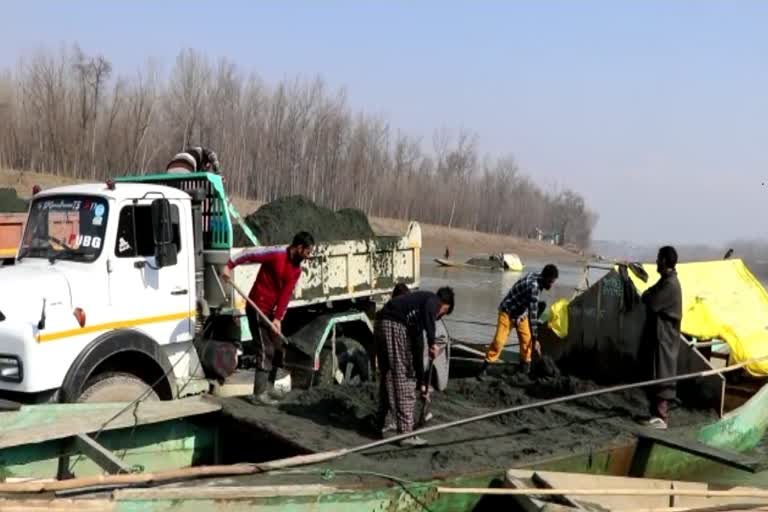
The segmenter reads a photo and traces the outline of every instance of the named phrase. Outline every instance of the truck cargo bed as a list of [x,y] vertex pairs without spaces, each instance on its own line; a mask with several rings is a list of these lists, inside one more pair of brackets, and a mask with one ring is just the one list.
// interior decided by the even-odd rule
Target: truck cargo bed
[[[368,240],[350,240],[318,244],[309,260],[304,263],[302,276],[295,289],[289,308],[386,294],[390,292],[396,283],[402,282],[411,287],[418,286],[420,279],[420,262],[421,232],[419,224],[412,221],[404,237],[378,237]],[[227,303],[241,310],[245,308],[245,301],[228,286],[220,281],[218,276],[229,258],[239,253],[244,248],[235,248],[230,251],[214,250],[205,251],[205,282],[206,298],[211,307],[219,307]],[[260,265],[242,265],[235,269],[234,278],[238,288],[249,290],[259,270]]]

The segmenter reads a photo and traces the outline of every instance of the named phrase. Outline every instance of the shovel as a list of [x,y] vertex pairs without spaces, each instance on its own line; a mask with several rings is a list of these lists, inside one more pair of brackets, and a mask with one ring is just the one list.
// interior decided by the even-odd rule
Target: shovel
[[427,373],[426,387],[427,393],[427,397],[422,399],[423,404],[419,420],[419,425],[420,427],[424,425],[427,414],[429,410],[429,405],[431,400],[428,394],[430,385],[432,380],[432,376],[434,365],[434,360],[430,359],[429,363],[429,367]]
[[[432,376],[434,369],[434,360],[442,354],[443,347],[438,352],[434,359],[430,358],[428,366],[426,384],[427,394],[429,391],[429,387],[432,381]],[[424,425],[425,419],[429,411],[429,405],[431,401],[431,396],[430,398],[428,394],[428,398],[423,398],[423,404],[419,421],[419,425],[422,426]]]

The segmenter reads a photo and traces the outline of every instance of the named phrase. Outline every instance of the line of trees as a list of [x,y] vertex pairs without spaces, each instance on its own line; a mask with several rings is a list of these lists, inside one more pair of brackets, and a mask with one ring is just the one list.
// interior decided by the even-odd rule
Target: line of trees
[[101,179],[120,174],[162,170],[174,154],[188,144],[203,145],[216,150],[231,194],[268,201],[284,195],[302,194],[330,208],[356,207],[371,215],[407,219],[483,231],[529,237],[538,229],[560,235],[560,242],[587,247],[597,218],[579,194],[571,190],[546,190],[520,171],[512,156],[493,158],[478,154],[477,137],[465,131],[437,130],[432,140],[426,142],[391,128],[386,119],[351,110],[343,90],[330,90],[322,80],[286,80],[274,85],[265,84],[256,74],[246,74],[225,57],[213,62],[195,50],[181,51],[167,76],[151,61],[132,76],[115,75],[109,60],[101,55],[87,55],[77,45],[57,51],[42,51],[0,74],[0,166],[85,179]]

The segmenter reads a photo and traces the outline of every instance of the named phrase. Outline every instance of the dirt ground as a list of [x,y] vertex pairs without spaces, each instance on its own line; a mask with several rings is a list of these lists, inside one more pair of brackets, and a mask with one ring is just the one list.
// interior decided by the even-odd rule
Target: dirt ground
[[[631,390],[546,407],[530,409],[424,435],[431,445],[425,447],[406,448],[395,445],[384,445],[334,465],[340,467],[348,466],[396,474],[404,478],[423,479],[445,474],[504,469],[533,460],[586,452],[591,448],[599,448],[629,437],[632,430],[638,428],[635,419],[646,414],[648,405],[643,390]],[[278,407],[253,406],[240,398],[221,399],[226,415],[263,430],[270,430],[310,451],[322,451],[363,445],[378,438],[372,421],[377,405],[377,388],[374,382],[359,386],[336,386],[293,391]],[[431,407],[434,417],[428,426],[555,397],[596,389],[594,383],[556,374],[543,373],[534,379],[515,373],[514,366],[495,369],[495,374],[481,382],[473,378],[452,378],[447,389],[434,395]],[[714,413],[678,407],[671,412],[671,429],[684,429],[715,418]],[[417,417],[421,410],[421,403],[417,403]]]
[[[526,259],[546,260],[556,263],[576,263],[584,261],[584,256],[560,247],[538,241],[521,239],[510,236],[496,235],[429,224],[420,223],[422,229],[423,253],[431,257],[442,256],[447,246],[450,250],[452,258],[463,259],[477,253],[512,252],[518,254],[525,264]],[[44,188],[74,183],[75,180],[58,176],[9,170],[0,170],[0,187],[14,187],[22,198],[28,198],[31,194],[32,187],[36,184]],[[394,219],[370,217],[369,222],[376,233],[384,235],[403,235],[407,228],[409,221]],[[232,202],[243,217],[261,206],[263,202],[235,197]]]

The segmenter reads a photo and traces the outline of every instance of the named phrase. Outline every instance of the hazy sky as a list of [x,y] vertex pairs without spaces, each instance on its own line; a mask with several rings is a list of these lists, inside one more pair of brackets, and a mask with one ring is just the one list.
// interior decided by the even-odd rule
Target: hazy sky
[[151,2],[23,1],[3,1],[3,27],[0,31],[0,68],[15,65],[17,58],[41,47],[78,42],[87,53],[103,52],[120,72],[131,72],[153,55],[169,69],[180,48],[191,47],[205,51],[211,57],[226,56],[270,82],[286,77],[321,75],[333,86],[346,86],[352,106],[387,116],[394,127],[423,138],[429,146],[434,127],[469,128],[478,133],[481,152],[515,155],[522,169],[542,183],[560,183],[578,190],[601,216],[594,238],[632,240],[637,242],[718,243],[735,238],[768,238],[766,223],[768,183],[766,132],[768,113],[768,2],[648,1],[476,2],[369,2],[359,1],[269,2],[243,1]]

